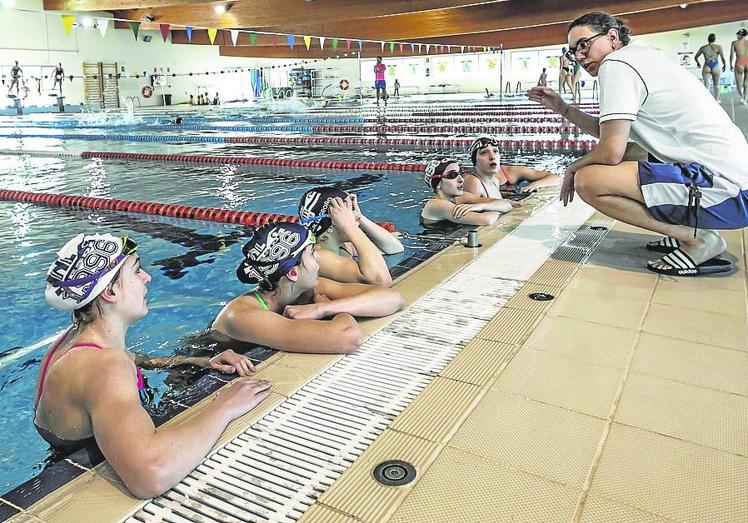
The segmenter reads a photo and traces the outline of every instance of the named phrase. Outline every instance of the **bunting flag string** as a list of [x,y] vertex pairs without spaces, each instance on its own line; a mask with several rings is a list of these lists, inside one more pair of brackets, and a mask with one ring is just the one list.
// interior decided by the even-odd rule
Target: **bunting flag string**
[[217,29],[215,28],[208,28],[207,31],[211,46],[212,45],[213,45],[215,41],[217,33]]
[[[396,44],[399,48],[399,52],[403,53],[406,45],[410,45],[410,49],[413,54],[417,51],[421,55],[425,46],[425,54],[430,54],[432,46],[436,54],[452,53],[458,49],[460,53],[471,52],[499,52],[499,48],[491,46],[474,46],[421,43],[375,41],[356,39],[360,53],[364,51],[364,42],[379,43],[381,52],[385,51],[385,45],[389,44],[390,53],[394,53]],[[236,47],[241,33],[248,33],[249,45],[253,46],[257,44],[258,33],[268,35],[273,45],[277,45],[281,36],[286,36],[289,47],[293,50],[295,43],[295,35],[289,34],[254,31],[250,32],[237,29],[230,29],[232,46]],[[142,22],[119,18],[97,18],[95,26],[104,38],[111,20],[119,21],[128,23],[137,42]],[[184,28],[188,42],[192,43],[193,26],[174,26],[168,23],[159,23],[158,28],[164,42],[167,42],[170,32],[178,27]],[[307,50],[311,50],[312,39],[318,38],[320,46],[320,50],[324,50],[325,41],[332,39],[332,50],[338,50],[341,38],[335,37],[304,35],[303,40]],[[92,24],[86,24],[90,19],[76,23],[76,15],[62,14],[61,19],[67,37],[71,34],[73,27],[81,25],[85,28],[90,28]],[[214,45],[219,29],[215,28],[199,28],[206,29],[210,41],[210,45]],[[354,39],[344,38],[346,49],[350,51]],[[146,28],[150,29],[156,24],[148,24]]]
[[97,27],[99,31],[102,38],[104,38],[108,28],[109,24],[109,19],[105,18],[101,18],[97,19]]
[[139,22],[132,22],[131,20],[130,25],[134,35],[135,40],[137,40],[138,36],[139,28],[141,23]]

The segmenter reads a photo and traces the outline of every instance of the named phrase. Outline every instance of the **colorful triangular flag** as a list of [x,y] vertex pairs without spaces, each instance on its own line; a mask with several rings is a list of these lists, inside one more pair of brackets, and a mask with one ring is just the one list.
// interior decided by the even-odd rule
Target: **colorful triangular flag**
[[169,24],[165,23],[163,23],[158,25],[164,42],[166,42],[168,38],[169,34]]
[[351,46],[351,41],[350,39],[346,39],[346,47],[349,51]]
[[130,22],[130,25],[134,35],[135,40],[137,40],[139,29],[141,23],[139,22]]
[[291,49],[293,49],[295,41],[295,35],[291,34],[290,34],[288,35],[287,36],[287,40],[289,45]]
[[363,49],[363,42],[362,40],[358,40],[358,42],[359,50],[362,51]]
[[411,52],[413,52],[414,54],[415,50],[415,44],[412,43],[410,44],[411,48]]
[[256,44],[257,38],[257,33],[249,33],[249,41],[250,45],[254,46]]
[[431,44],[425,44],[426,48],[426,54],[428,54],[430,49]]
[[188,26],[186,26],[185,29],[189,43],[191,43],[192,35],[192,27]]
[[390,42],[389,47],[390,53],[393,53],[394,51],[395,44],[394,42]]
[[403,43],[399,43],[399,49],[402,54],[404,45]]
[[105,35],[107,31],[109,23],[109,19],[103,18],[99,19],[97,19],[97,27],[99,31],[102,38],[106,36]]
[[381,46],[381,51],[383,52],[384,50],[385,42],[383,41],[380,42]]
[[466,46],[460,46],[460,52],[463,53],[464,53],[465,47]]
[[303,39],[307,50],[311,49],[310,48],[311,42],[311,37],[309,36],[304,36]]
[[64,27],[65,33],[68,37],[71,34],[72,28],[75,21],[75,15],[61,15],[61,19]]
[[326,38],[324,37],[319,37],[320,44],[320,48],[323,49],[324,43]]
[[214,44],[217,33],[217,29],[215,28],[208,28],[207,31],[208,35],[211,45],[213,45]]
[[237,30],[230,30],[231,40],[232,38],[232,43],[234,47],[236,46],[239,35],[239,31]]
[[338,38],[333,38],[332,41],[332,47],[334,50],[338,48]]

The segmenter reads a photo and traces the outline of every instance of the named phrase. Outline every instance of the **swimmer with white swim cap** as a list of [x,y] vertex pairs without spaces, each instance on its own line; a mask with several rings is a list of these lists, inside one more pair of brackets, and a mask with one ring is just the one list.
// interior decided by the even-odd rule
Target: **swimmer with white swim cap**
[[149,358],[130,353],[124,341],[129,327],[148,313],[146,294],[151,277],[141,267],[136,245],[131,239],[105,234],[79,234],[59,250],[47,273],[46,301],[53,307],[72,312],[74,323],[52,346],[42,360],[36,392],[34,424],[41,436],[55,447],[71,452],[94,441],[132,494],[143,499],[159,495],[187,476],[210,450],[230,421],[248,412],[269,394],[270,384],[264,381],[242,380],[224,388],[208,406],[180,424],[157,428],[143,406],[145,385],[140,368],[170,367],[187,363],[245,376],[254,370],[251,362],[229,350],[213,358]]
[[236,271],[237,278],[243,283],[257,286],[256,290],[238,296],[225,305],[213,322],[212,329],[223,335],[233,339],[265,346],[281,351],[307,353],[345,353],[355,351],[362,342],[363,333],[353,316],[380,317],[394,313],[404,305],[403,298],[398,292],[384,287],[357,283],[341,283],[319,276],[319,256],[314,235],[301,224],[278,222],[259,227],[243,249],[243,259]]

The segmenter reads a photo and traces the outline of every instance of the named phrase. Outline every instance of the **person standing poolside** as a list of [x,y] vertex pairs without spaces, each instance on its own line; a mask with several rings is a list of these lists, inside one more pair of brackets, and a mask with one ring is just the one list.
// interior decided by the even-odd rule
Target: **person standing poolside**
[[[726,63],[721,46],[715,43],[716,39],[716,35],[712,33],[708,35],[708,44],[701,47],[696,54],[694,58],[697,66],[700,66],[699,57],[703,55],[705,60],[702,70],[702,77],[704,85],[708,88],[711,77],[714,96],[715,100],[719,100],[719,81],[721,74],[726,68]],[[719,57],[722,61],[722,68],[719,67]]]
[[559,60],[559,93],[565,93],[567,86],[573,94],[573,87],[571,83],[571,76],[573,73],[573,66],[568,56],[566,47],[562,47],[562,53]]
[[498,199],[502,198],[501,190],[512,190],[513,187],[516,192],[532,192],[542,187],[559,185],[561,180],[560,176],[544,171],[540,171],[524,166],[502,166],[498,140],[490,135],[485,134],[475,138],[468,151],[475,169],[475,173],[471,173],[465,178],[464,191],[477,196]]
[[380,96],[384,101],[385,105],[387,104],[387,95],[386,88],[385,73],[387,66],[382,63],[382,57],[377,55],[376,62],[374,67],[375,79],[376,101],[377,105],[379,105]]
[[211,359],[178,357],[151,359],[129,353],[125,339],[129,327],[148,313],[146,294],[150,276],[141,268],[136,245],[132,240],[107,234],[79,235],[61,249],[47,272],[46,301],[53,307],[73,312],[73,324],[51,347],[41,362],[34,403],[34,424],[41,436],[53,446],[71,450],[95,441],[105,457],[133,495],[147,499],[160,494],[179,482],[197,466],[218,439],[229,422],[251,410],[270,394],[270,383],[263,381],[239,380],[221,390],[208,406],[180,424],[156,429],[143,405],[145,386],[140,369],[192,364],[246,376],[255,370],[249,360],[228,350]]
[[362,213],[355,194],[349,194],[333,187],[319,187],[308,190],[301,198],[298,211],[301,223],[315,235],[319,244],[320,267],[320,275],[339,282],[364,283],[387,286],[391,285],[392,279],[382,254],[398,254],[405,249],[395,236],[372,221]]
[[244,257],[235,274],[242,283],[259,285],[256,290],[234,298],[220,311],[211,328],[221,334],[235,340],[261,345],[282,351],[306,353],[346,353],[354,351],[362,344],[363,333],[353,316],[380,317],[394,313],[405,305],[402,296],[396,291],[379,286],[354,283],[341,283],[319,277],[319,255],[315,245],[314,235],[302,225],[294,223],[270,223],[259,228],[243,248]]
[[14,86],[16,87],[16,94],[19,95],[20,93],[20,87],[21,77],[23,72],[19,65],[18,61],[15,61],[15,63],[11,70],[10,77],[11,75],[11,83],[8,92],[9,96]]
[[572,62],[571,84],[572,86],[572,99],[577,101],[581,103],[581,85],[580,81],[582,72],[581,64],[577,60],[573,60]]
[[746,105],[748,97],[748,42],[745,38],[748,32],[745,28],[741,28],[736,32],[737,40],[733,41],[731,45],[730,56],[731,71],[734,71],[735,78],[740,104]]
[[472,225],[489,225],[495,223],[500,214],[511,211],[514,206],[512,202],[500,198],[480,197],[463,190],[464,181],[458,162],[450,159],[433,160],[426,166],[424,179],[434,192],[434,196],[426,202],[420,216],[421,222],[425,225],[433,225],[445,221],[461,224]]
[[394,89],[393,94],[396,99],[399,99],[399,94],[400,84],[398,79],[396,78],[394,82]]
[[[600,81],[600,117],[591,116],[568,104],[552,89],[536,87],[530,90],[529,97],[568,119],[599,139],[598,147],[568,167],[560,193],[564,206],[573,200],[575,190],[583,200],[599,211],[617,220],[665,235],[664,239],[646,245],[649,250],[668,253],[661,259],[647,263],[648,270],[668,275],[685,276],[731,271],[732,264],[717,257],[727,249],[717,229],[739,229],[748,225],[748,146],[743,134],[698,80],[662,52],[629,37],[630,30],[622,21],[606,13],[592,12],[577,18],[567,27],[570,49],[588,73]],[[625,161],[628,140],[635,142],[664,163]]]
[[547,77],[546,68],[542,68],[542,71],[539,77],[537,85],[542,86],[547,86]]
[[64,77],[64,69],[59,62],[53,74],[54,81],[52,89],[53,91],[59,84],[59,92],[61,96],[62,94],[63,83]]

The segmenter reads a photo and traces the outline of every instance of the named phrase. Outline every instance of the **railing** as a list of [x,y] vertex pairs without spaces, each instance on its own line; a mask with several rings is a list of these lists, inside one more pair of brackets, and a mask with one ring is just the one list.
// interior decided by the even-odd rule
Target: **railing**
[[522,89],[521,81],[518,81],[516,85],[515,91],[515,95],[520,93]]
[[135,102],[136,100],[139,109],[141,107],[141,103],[139,97],[140,96],[129,96],[127,97],[126,98],[125,103],[126,105],[129,101],[131,103],[134,108]]

